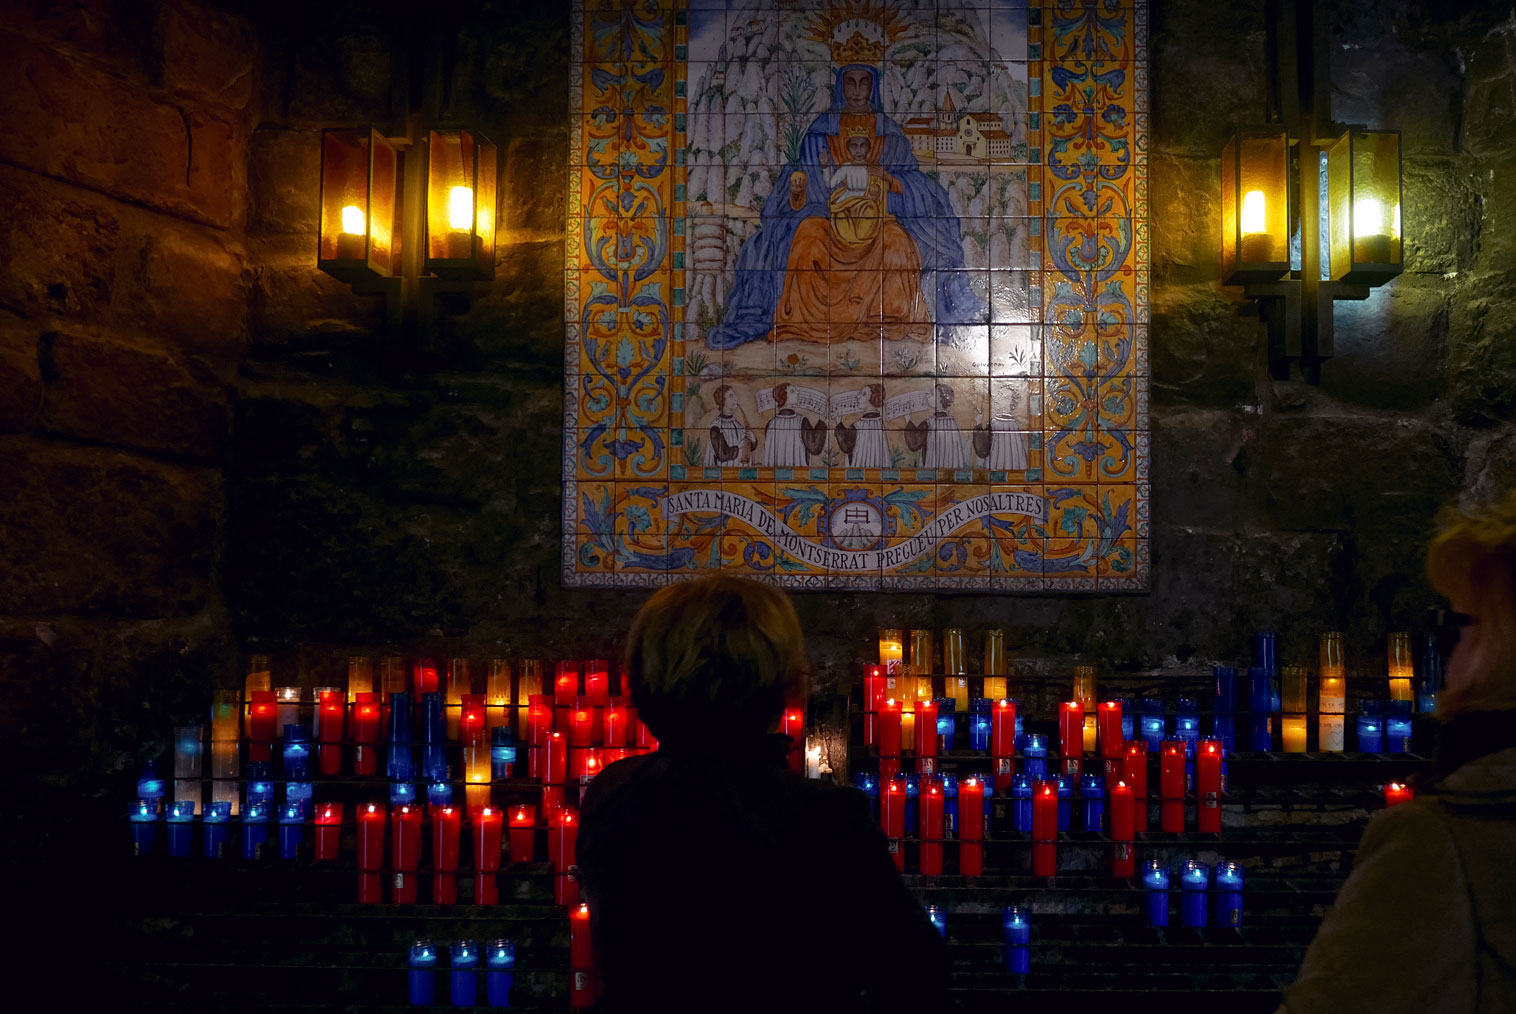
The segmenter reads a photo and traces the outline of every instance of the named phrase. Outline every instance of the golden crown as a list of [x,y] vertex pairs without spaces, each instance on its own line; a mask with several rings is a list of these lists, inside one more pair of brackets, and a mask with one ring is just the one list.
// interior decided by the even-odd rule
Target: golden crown
[[902,12],[879,3],[862,0],[846,0],[830,9],[813,13],[808,19],[806,38],[828,45],[833,64],[840,66],[855,64],[878,66],[882,64],[886,50],[894,43],[911,32],[912,26],[904,21]]
[[855,125],[846,130],[846,138],[849,140],[856,136],[868,138],[872,136],[870,129],[864,125]]

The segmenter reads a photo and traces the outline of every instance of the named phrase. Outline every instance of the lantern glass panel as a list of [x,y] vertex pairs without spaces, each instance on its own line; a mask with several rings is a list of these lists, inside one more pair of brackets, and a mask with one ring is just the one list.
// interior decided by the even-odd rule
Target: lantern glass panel
[[394,274],[394,218],[399,159],[395,148],[375,131],[331,130],[323,131],[318,267],[349,282],[373,275],[386,276]]
[[460,130],[436,130],[429,132],[428,153],[427,218],[427,270],[449,273],[472,269],[476,198],[475,159],[475,141],[470,133]]
[[1288,138],[1283,130],[1245,130],[1233,135],[1222,152],[1223,269],[1226,285],[1277,280],[1289,270],[1288,235],[1289,210],[1288,187]]
[[1331,219],[1330,263],[1332,280],[1355,284],[1382,284],[1401,272],[1402,261],[1400,134],[1394,131],[1349,131],[1337,139],[1328,150],[1328,190]]
[[484,138],[479,138],[476,150],[478,187],[475,214],[475,256],[477,277],[484,279],[493,278],[494,269],[498,178],[498,147]]

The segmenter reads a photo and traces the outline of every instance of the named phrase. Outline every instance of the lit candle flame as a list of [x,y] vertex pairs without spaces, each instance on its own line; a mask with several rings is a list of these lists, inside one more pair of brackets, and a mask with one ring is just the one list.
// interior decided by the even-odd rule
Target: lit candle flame
[[1241,230],[1244,235],[1253,234],[1261,234],[1267,232],[1266,221],[1266,196],[1262,190],[1251,190],[1244,195],[1241,214]]
[[1354,234],[1358,236],[1384,235],[1386,231],[1384,219],[1384,211],[1381,203],[1377,198],[1367,197],[1354,202],[1353,221]]

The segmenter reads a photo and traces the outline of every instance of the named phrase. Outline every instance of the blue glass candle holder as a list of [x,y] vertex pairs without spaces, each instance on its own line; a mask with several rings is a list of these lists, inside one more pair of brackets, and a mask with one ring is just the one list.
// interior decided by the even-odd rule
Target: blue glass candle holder
[[409,692],[394,692],[390,696],[389,726],[387,731],[386,776],[392,780],[407,781],[414,777],[413,728],[410,696]]
[[1378,702],[1364,701],[1355,723],[1358,748],[1360,752],[1371,753],[1380,753],[1384,751],[1384,725],[1378,707]]
[[176,858],[186,858],[190,856],[194,834],[195,805],[193,801],[182,800],[170,803],[167,815],[167,835],[169,856]]
[[488,944],[485,951],[486,973],[486,1000],[491,1007],[508,1008],[510,1004],[510,994],[514,981],[514,970],[516,958],[515,945],[511,940],[497,939]]
[[437,966],[437,951],[430,940],[416,940],[411,946],[409,953],[409,1003],[415,1006],[430,1006],[436,1003],[435,971]]
[[959,808],[958,777],[951,773],[943,773],[938,776],[943,793],[944,833],[944,838],[955,838],[957,834]]
[[1403,753],[1410,752],[1412,744],[1412,714],[1410,701],[1391,701],[1384,720],[1385,738],[1385,753]]
[[1213,736],[1222,741],[1228,753],[1236,751],[1236,715],[1231,713],[1218,713],[1213,716]]
[[288,782],[285,787],[285,803],[298,803],[304,816],[310,816],[313,812],[313,785],[309,782]]
[[1030,910],[1019,906],[1007,906],[1002,909],[1003,936],[1007,969],[1011,974],[1028,974],[1030,970],[1029,964],[1030,940]]
[[1248,731],[1248,748],[1255,751],[1266,752],[1272,750],[1272,735],[1271,716],[1266,713],[1251,712],[1247,715]]
[[936,732],[938,738],[940,751],[945,753],[956,749],[958,720],[955,710],[956,700],[951,697],[934,698],[937,707]]
[[427,803],[432,806],[446,806],[451,804],[453,797],[453,786],[451,782],[443,781],[429,783],[426,788]]
[[298,801],[288,801],[280,811],[279,822],[280,856],[285,860],[292,860],[298,857],[299,848],[303,839],[305,812],[303,804]]
[[285,725],[282,754],[284,778],[294,780],[304,780],[310,777],[310,744],[306,730],[301,725]]
[[417,796],[415,785],[410,782],[391,782],[389,797],[392,806],[398,806],[416,802]]
[[1085,832],[1101,833],[1105,815],[1105,778],[1102,774],[1087,773],[1082,775],[1080,783],[1080,792],[1083,804],[1083,823]]
[[920,777],[919,773],[908,773],[901,776],[905,783],[906,796],[904,810],[906,832],[909,837],[915,835],[919,826],[918,818],[919,814]]
[[1201,928],[1207,926],[1207,891],[1209,884],[1209,867],[1203,862],[1196,860],[1185,860],[1180,875],[1181,903],[1181,916],[1184,927]]
[[1238,671],[1236,667],[1218,665],[1213,667],[1213,675],[1215,686],[1215,712],[1220,713],[1232,713],[1237,711]]
[[1141,879],[1145,895],[1145,908],[1149,924],[1154,927],[1167,927],[1169,919],[1169,892],[1170,882],[1169,873],[1159,860],[1154,859],[1144,862]]
[[139,801],[148,801],[152,803],[155,816],[162,808],[162,803],[165,793],[165,783],[158,772],[158,766],[156,761],[147,761],[144,765],[137,784],[137,796]]
[[868,798],[870,811],[876,820],[878,819],[879,800],[879,778],[877,774],[870,772],[860,772],[855,775],[855,786]]
[[1033,733],[1028,735],[1024,750],[1024,768],[1027,775],[1034,780],[1045,780],[1047,775],[1047,756],[1048,750],[1046,736],[1040,733]]
[[1164,705],[1160,699],[1146,697],[1142,702],[1140,729],[1142,739],[1146,742],[1149,753],[1158,753],[1165,735]]
[[1260,632],[1255,635],[1253,667],[1265,669],[1269,675],[1268,711],[1281,711],[1279,684],[1279,669],[1277,651],[1277,636],[1271,632]]
[[1200,735],[1200,724],[1198,704],[1194,699],[1180,697],[1176,703],[1175,726],[1174,738],[1185,742],[1187,756],[1192,756]]
[[1070,830],[1072,817],[1072,802],[1074,794],[1074,777],[1067,773],[1059,772],[1056,777],[1057,791],[1057,828],[1059,832],[1066,832]]
[[1123,710],[1121,728],[1124,741],[1131,741],[1135,739],[1134,733],[1136,726],[1135,699],[1121,699]]
[[1417,660],[1417,670],[1419,675],[1417,694],[1417,710],[1423,713],[1435,713],[1437,694],[1442,690],[1444,681],[1444,666],[1436,635],[1426,635],[1421,641],[1421,645]]
[[477,987],[479,960],[479,949],[473,941],[461,940],[452,943],[450,950],[451,963],[450,980],[450,1001],[453,1006],[458,1007],[475,1006],[477,998]]
[[1013,827],[1016,831],[1029,833],[1032,829],[1032,810],[1033,780],[1029,774],[1019,773],[1012,776],[1011,790],[1013,818]]
[[942,938],[946,939],[946,919],[945,910],[939,906],[930,904],[925,906],[926,912],[930,922]]
[[1271,711],[1271,677],[1270,670],[1263,667],[1255,666],[1249,668],[1247,678],[1248,693],[1247,698],[1247,707],[1250,712],[1261,713]]
[[143,857],[153,854],[156,843],[159,817],[156,800],[144,799],[138,801],[129,813],[133,843],[133,855]]
[[421,694],[422,722],[421,731],[422,745],[422,777],[431,781],[439,781],[448,779],[445,712],[442,695],[438,693]]
[[992,726],[991,708],[992,704],[990,699],[981,697],[970,699],[969,726],[969,748],[974,751],[984,753],[990,749]]
[[227,801],[211,802],[206,809],[203,821],[203,853],[208,858],[225,858],[228,848],[231,814],[231,803]]
[[1244,882],[1244,872],[1240,864],[1229,861],[1218,863],[1215,869],[1215,913],[1216,925],[1238,927],[1241,923]]
[[254,860],[262,858],[267,841],[269,820],[271,804],[266,802],[252,802],[245,807],[242,817],[242,831],[243,859]]
[[505,779],[513,777],[517,758],[517,748],[514,729],[509,726],[498,726],[491,731],[491,779]]

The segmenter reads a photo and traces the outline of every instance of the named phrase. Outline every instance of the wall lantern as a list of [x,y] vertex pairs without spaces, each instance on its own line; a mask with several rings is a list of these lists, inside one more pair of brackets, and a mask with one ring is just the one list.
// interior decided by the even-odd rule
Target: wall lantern
[[1277,281],[1289,272],[1289,142],[1284,129],[1239,130],[1225,145],[1222,153],[1223,265],[1224,285]]
[[1238,130],[1221,151],[1222,285],[1243,285],[1246,298],[1257,302],[1259,316],[1268,326],[1269,361],[1274,377],[1287,380],[1295,363],[1307,381],[1319,382],[1322,363],[1333,354],[1333,307],[1336,300],[1368,298],[1371,288],[1390,281],[1402,271],[1402,180],[1399,132],[1335,124],[1330,115],[1329,39],[1326,14],[1309,0],[1268,0],[1270,92],[1265,128]]
[[1391,280],[1402,271],[1401,212],[1402,175],[1399,131],[1349,130],[1327,149],[1327,185],[1330,222],[1330,276],[1334,281],[1375,286]]
[[331,129],[322,132],[322,147],[318,268],[348,283],[395,275],[398,266],[396,208],[399,178],[399,154],[395,146],[374,130]]
[[493,278],[498,149],[483,136],[462,130],[429,130],[427,148],[426,271],[442,277],[486,279]]

